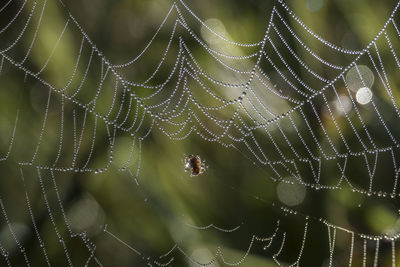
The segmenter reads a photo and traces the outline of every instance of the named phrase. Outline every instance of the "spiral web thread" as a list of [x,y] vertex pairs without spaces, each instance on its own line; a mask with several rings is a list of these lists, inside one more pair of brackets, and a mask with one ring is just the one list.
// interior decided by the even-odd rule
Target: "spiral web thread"
[[[265,34],[258,43],[242,43],[233,41],[204,22],[182,1],[174,3],[152,38],[133,59],[121,64],[112,64],[94,44],[74,17],[60,5],[65,12],[64,24],[50,48],[37,41],[46,22],[48,1],[10,1],[0,7],[0,16],[6,20],[1,29],[1,70],[19,73],[21,81],[34,80],[47,94],[47,99],[36,137],[35,145],[23,154],[14,156],[22,119],[27,115],[17,107],[13,111],[15,121],[9,130],[10,134],[8,150],[2,152],[1,162],[18,170],[24,196],[25,208],[29,214],[37,243],[47,265],[53,265],[46,245],[36,224],[27,177],[34,177],[39,186],[43,203],[55,234],[65,253],[66,261],[69,266],[75,265],[69,251],[67,239],[79,240],[88,253],[86,264],[102,265],[96,246],[84,232],[77,233],[71,229],[59,189],[59,177],[73,173],[99,174],[116,170],[111,168],[118,139],[126,136],[132,139],[130,155],[117,171],[129,174],[139,187],[142,144],[152,131],[160,131],[173,140],[182,140],[191,135],[197,135],[206,141],[243,153],[247,159],[262,167],[273,181],[300,184],[314,190],[339,190],[350,188],[352,193],[395,201],[400,195],[398,190],[399,162],[398,124],[400,114],[395,83],[400,66],[396,46],[400,39],[398,3],[377,35],[362,51],[348,50],[332,44],[313,32],[281,0],[273,9],[267,22]],[[334,262],[336,237],[340,234],[347,236],[349,250],[347,257],[348,266],[352,266],[355,247],[359,245],[364,265],[368,260],[377,266],[383,252],[391,256],[392,266],[396,266],[396,248],[399,238],[399,233],[372,236],[345,228],[295,210],[268,203],[282,211],[283,216],[294,216],[304,221],[302,238],[298,242],[298,257],[290,265],[300,265],[311,236],[312,224],[326,227],[326,235],[329,245],[329,266]],[[279,266],[288,242],[287,232],[278,220],[270,236],[250,235],[248,247],[241,259],[231,261],[224,256],[222,248],[218,247],[214,258],[207,262],[198,262],[178,243],[167,252],[154,260],[105,226],[103,231],[142,258],[145,265],[156,266],[173,265],[175,254],[181,254],[191,263],[204,266],[211,265],[218,261],[230,265],[238,265],[245,261],[253,248],[261,243],[265,250],[271,249],[272,258]],[[154,42],[168,25],[169,37],[160,59],[145,81],[137,81],[130,75],[151,50]],[[371,87],[360,65],[367,65],[374,75],[373,96],[367,106],[361,106],[357,101],[347,74],[352,72],[361,87]],[[80,41],[74,50],[72,66],[59,66],[55,71],[49,68],[57,51],[70,36],[79,36]],[[26,250],[13,229],[4,196],[0,196],[2,220],[9,228],[9,232],[28,266],[33,265]],[[187,224],[191,228],[202,231],[216,230],[228,234],[241,230],[242,225],[227,229],[213,224],[202,226]],[[215,66],[214,72],[208,71],[191,51],[193,43],[202,49],[204,57]],[[109,151],[103,165],[92,166],[96,155],[95,147],[98,142]],[[323,58],[307,44],[311,38],[333,54],[329,60]],[[45,57],[41,66],[30,64],[34,49],[39,49]],[[193,28],[189,20],[201,27],[215,42],[211,44],[203,39]],[[48,121],[55,104],[59,129],[48,128]],[[9,266],[14,265],[6,248],[0,243],[3,260]],[[46,135],[52,131],[58,132],[58,140],[47,141]],[[56,195],[58,206],[51,206],[49,192]],[[327,168],[337,180],[324,180]],[[66,153],[70,153],[69,164],[60,165]],[[96,136],[100,128],[107,133],[107,139]],[[159,75],[166,64],[169,71],[165,78]],[[350,107],[346,107],[340,96],[346,96],[350,101]],[[61,73],[56,80],[48,80],[53,72]],[[88,78],[99,86],[95,88],[86,85]],[[46,161],[46,153],[54,153],[52,162]],[[303,71],[297,74],[293,67],[293,61]],[[348,170],[355,164],[360,169],[355,173]],[[81,147],[85,139],[90,140],[90,147]],[[293,24],[302,27],[298,33],[292,28]],[[384,171],[386,182],[377,179]],[[67,121],[72,122],[72,130],[65,127]],[[62,223],[55,218],[56,212],[63,218]],[[262,198],[254,196],[258,201],[265,202]]]

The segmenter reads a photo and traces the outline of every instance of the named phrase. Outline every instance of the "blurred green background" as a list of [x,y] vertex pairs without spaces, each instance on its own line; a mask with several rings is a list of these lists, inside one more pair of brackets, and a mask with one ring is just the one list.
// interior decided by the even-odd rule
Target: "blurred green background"
[[[114,92],[117,96],[115,107],[123,100],[123,88],[110,70],[104,82],[100,82],[107,68],[98,51],[112,64],[123,64],[136,57],[151,39],[174,2],[158,0],[128,0],[108,1],[104,0],[30,1],[21,1],[11,1],[0,13],[0,46],[2,58],[0,77],[0,153],[6,157],[0,163],[0,196],[1,202],[0,239],[1,265],[24,266],[64,265],[144,266],[157,263],[175,266],[198,266],[190,258],[199,262],[209,262],[215,253],[220,254],[210,266],[224,266],[228,263],[239,263],[243,266],[276,266],[272,257],[286,240],[278,258],[285,266],[298,261],[307,224],[306,238],[299,266],[330,266],[330,244],[333,232],[323,221],[342,227],[335,232],[334,266],[347,266],[351,252],[353,266],[362,266],[364,260],[373,265],[376,246],[376,240],[365,242],[358,234],[394,236],[399,230],[398,196],[389,198],[393,185],[393,162],[391,153],[380,154],[373,187],[374,196],[353,192],[345,182],[340,189],[319,190],[301,185],[272,181],[273,173],[254,159],[245,147],[227,148],[193,134],[182,140],[172,140],[155,126],[142,142],[137,137],[146,135],[153,121],[147,114],[140,124],[144,109],[135,102],[120,109],[129,122],[133,122],[135,113],[139,109],[136,127],[140,130],[133,136],[104,122],[117,117],[118,108],[112,109]],[[396,5],[396,1],[295,0],[285,3],[313,31],[329,42],[346,49],[359,51],[365,48],[381,29]],[[302,26],[295,22],[277,1],[217,1],[205,0],[185,2],[194,12],[216,31],[229,39],[244,43],[253,43],[262,40],[274,5],[298,35],[320,57],[341,66],[348,66],[357,56],[338,53],[307,33]],[[142,58],[128,67],[116,69],[127,81],[142,82],[149,78],[163,56],[177,15],[174,10],[157,37]],[[204,70],[216,79],[234,83],[243,82],[244,76],[227,74],[182,26],[177,26],[176,36],[180,36]],[[400,136],[396,114],[382,84],[367,57],[362,57],[357,64],[369,66],[374,98],[394,136]],[[187,11],[183,13],[189,27],[212,48],[224,53],[242,56],[256,52],[257,48],[232,46],[218,39],[198,23]],[[298,55],[315,71],[328,80],[334,79],[339,73],[313,61],[313,57],[299,45],[279,20],[273,20]],[[388,146],[389,140],[370,104],[359,107],[378,147]],[[346,172],[350,181],[367,192],[368,182],[364,158],[350,157]],[[175,37],[160,72],[147,84],[152,87],[164,81],[173,67],[179,50],[179,38]],[[377,41],[397,101],[398,69],[383,38]],[[190,154],[200,155],[209,166],[203,175],[191,177],[184,170],[184,158]],[[296,73],[318,92],[323,84],[307,78],[309,74],[291,57],[287,62]],[[392,262],[391,241],[380,241],[379,266],[390,266]],[[224,98],[238,97],[243,89],[220,87],[205,79],[204,83]],[[191,80],[188,84],[192,94],[204,105],[215,103],[196,82]],[[333,186],[341,176],[327,164],[322,166],[321,182]],[[294,107],[293,103],[275,102],[266,95],[259,97],[279,115]],[[316,99],[317,109],[329,133],[339,139],[323,105],[321,97]],[[279,159],[263,131],[254,134],[265,152],[273,159]],[[349,142],[358,143],[343,114],[336,118]],[[283,88],[287,88],[270,65],[261,63],[262,70],[271,76],[271,83]],[[150,88],[126,85],[141,98],[151,94]],[[256,60],[231,61],[236,68],[249,70]],[[171,82],[153,103],[150,99],[146,104],[153,105],[167,96],[175,88]],[[397,52],[399,41],[394,27],[386,29]],[[219,118],[228,120],[235,110],[231,108],[214,114]],[[218,128],[208,123],[191,102],[193,111],[213,131],[220,133]],[[285,141],[273,125],[268,129],[280,145]],[[82,41],[82,33],[68,13],[72,15],[93,43]],[[277,54],[270,45],[265,49],[274,61],[279,61]],[[325,148],[329,146],[321,130],[317,137]],[[280,43],[278,49],[286,59],[291,54]],[[301,133],[308,127],[296,117]],[[327,96],[332,106],[336,98],[330,90]],[[357,115],[350,106],[349,116],[354,122]],[[345,96],[344,85],[337,85],[338,92]],[[318,128],[319,121],[314,117],[309,123]],[[160,258],[178,243],[175,252]],[[274,235],[273,242],[257,239]],[[312,118],[312,109],[305,109],[306,116]],[[281,69],[288,76],[290,72],[282,64]],[[288,121],[284,120],[280,126],[286,130]],[[230,233],[215,228],[236,229]],[[356,236],[352,249],[351,230]],[[63,37],[58,38],[68,20]],[[371,165],[376,155],[368,155]],[[362,132],[362,125],[355,123],[356,128]],[[90,67],[86,74],[86,67],[92,56]],[[211,226],[198,230],[193,226]],[[74,67],[79,54],[81,63]],[[319,154],[318,148],[313,146],[312,151]],[[184,12],[184,7],[177,1],[177,5]],[[294,145],[301,148],[300,139]],[[180,128],[170,127],[172,133]],[[278,43],[278,36],[270,37]]]

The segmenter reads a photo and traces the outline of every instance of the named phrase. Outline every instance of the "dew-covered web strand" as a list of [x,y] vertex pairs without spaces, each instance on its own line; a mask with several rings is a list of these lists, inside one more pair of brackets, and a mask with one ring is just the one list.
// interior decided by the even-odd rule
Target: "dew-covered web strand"
[[29,16],[24,26],[20,32],[18,36],[12,44],[10,45],[5,49],[0,52],[6,52],[14,47],[22,37],[26,30],[33,16],[35,9],[37,5],[37,1],[35,1],[31,10],[29,14]]
[[2,199],[0,197],[0,205],[4,220],[7,225],[12,238],[16,244],[19,249],[20,253],[22,254],[24,259],[27,266],[31,266],[31,264],[24,246],[21,243],[18,238],[8,217],[7,212]]
[[5,9],[6,9],[8,5],[12,2],[12,0],[8,0],[0,9],[0,13],[1,12]]
[[16,131],[18,122],[19,114],[20,110],[17,110],[14,125],[12,132],[11,138],[10,138],[8,150],[5,155],[1,158],[0,157],[0,162],[5,161],[8,159],[11,153],[14,143]]
[[50,260],[48,256],[48,253],[46,249],[46,246],[40,234],[33,212],[30,200],[26,186],[23,171],[24,170],[20,169],[21,174],[21,178],[23,182],[25,192],[26,202],[28,209],[32,222],[32,223],[35,233],[36,238],[38,239],[39,245],[45,258],[46,262],[48,266],[51,266]]
[[[87,169],[99,173],[108,171],[113,159],[113,153],[117,130],[130,133],[134,136],[130,155],[127,162],[120,170],[124,170],[132,157],[136,135],[138,142],[138,165],[134,178],[139,177],[142,143],[155,126],[172,139],[184,139],[193,132],[209,142],[215,142],[227,146],[243,142],[259,162],[270,167],[281,180],[283,176],[272,166],[281,165],[301,183],[305,184],[299,175],[289,169],[288,164],[295,166],[294,160],[289,157],[279,147],[274,138],[266,128],[270,125],[276,125],[293,152],[297,150],[280,124],[285,117],[289,118],[301,142],[309,154],[308,158],[303,159],[295,152],[296,160],[318,161],[318,171],[310,164],[316,184],[320,183],[321,161],[341,158],[316,110],[313,101],[321,94],[327,107],[329,105],[324,93],[329,90],[334,90],[337,96],[334,84],[342,79],[346,82],[344,75],[351,67],[355,67],[363,83],[363,78],[357,67],[358,60],[367,53],[376,71],[380,75],[376,65],[371,57],[369,49],[374,46],[384,75],[381,79],[389,96],[393,98],[386,72],[375,41],[384,33],[390,45],[385,29],[389,22],[394,22],[393,17],[399,5],[395,7],[391,17],[367,48],[359,52],[343,49],[326,41],[314,33],[303,23],[282,3],[287,12],[310,34],[324,45],[338,52],[357,56],[353,62],[344,68],[329,63],[319,57],[307,47],[282,18],[279,12],[274,7],[268,29],[271,25],[283,43],[303,67],[315,77],[327,84],[321,89],[310,88],[287,63],[270,37],[266,34],[263,41],[247,44],[233,41],[215,31],[198,17],[185,3],[181,1],[183,8],[209,31],[223,41],[241,47],[260,46],[260,50],[248,57],[230,56],[208,47],[191,31],[176,3],[173,4],[167,15],[144,50],[133,60],[121,65],[113,65],[106,59],[89,38],[71,14],[44,64],[38,72],[32,71],[21,65],[26,61],[36,39],[45,7],[44,3],[32,41],[23,60],[20,64],[5,53],[9,50],[1,51],[2,59],[22,70],[48,87],[49,92],[40,133],[34,153],[30,162],[21,165],[33,165],[40,152],[40,148],[46,141],[44,137],[52,90],[61,96],[60,133],[58,151],[52,166],[36,166],[40,185],[50,219],[64,249],[70,266],[73,266],[61,234],[58,230],[47,199],[46,189],[42,180],[41,168],[50,168],[52,179],[63,147],[65,113],[63,108],[72,101],[77,107],[73,112],[73,157],[71,167],[62,170],[69,171],[79,170],[76,163],[83,137],[85,133],[86,117],[94,115],[94,126],[91,138],[92,142],[88,158],[82,169],[86,169],[94,155],[94,147],[98,117],[104,121],[108,139],[109,157],[104,167],[95,170]],[[157,73],[164,62],[175,35],[178,24],[188,31],[192,37],[215,59],[216,63],[235,73],[250,74],[246,82],[236,84],[217,80],[210,74],[205,72],[196,61],[185,41],[179,35],[179,43],[182,47],[169,77],[162,83],[155,87],[146,85]],[[253,91],[252,84],[254,77],[261,77],[254,71],[260,68],[259,63],[264,56],[286,84],[303,97],[302,101],[282,115],[277,115],[264,105],[262,110],[257,108],[246,93],[250,91],[258,103],[264,103]],[[46,69],[63,37],[65,31],[69,29],[70,18],[83,35],[76,62],[72,70],[72,75],[63,89],[59,89],[39,77]],[[145,82],[139,83],[126,80],[115,69],[131,65],[144,54],[164,26],[173,9],[177,11],[178,16],[165,51],[157,66]],[[347,153],[357,155],[364,159],[366,168],[370,177],[368,193],[372,194],[372,180],[374,176],[379,153],[398,148],[398,144],[373,100],[374,111],[393,144],[382,148],[377,147],[348,88],[346,88],[354,109],[373,148],[369,150],[358,134],[356,128],[351,126],[364,149],[358,152],[351,152],[346,142]],[[330,68],[343,71],[331,82],[325,78],[315,74],[311,67],[306,65],[288,44],[272,22],[274,13],[283,22],[293,37],[315,58]],[[171,98],[162,100],[159,104],[145,104],[150,100],[160,96],[177,72],[179,77],[175,88],[179,87],[183,79],[185,85],[179,99],[180,104],[184,94],[196,105],[199,111],[185,105],[181,114],[188,117],[183,123],[173,122],[176,114],[167,112]],[[187,76],[201,85],[201,76],[215,85],[239,89],[240,96],[233,100],[226,100],[213,92],[213,88],[202,86],[212,97],[221,102],[220,106],[212,107],[201,104],[195,99],[187,82]],[[87,103],[81,103],[76,96],[83,87],[94,56],[101,58],[101,69],[100,82],[94,90],[97,94]],[[97,101],[102,92],[109,88],[103,88],[103,83],[109,75],[116,79],[111,107],[106,114],[101,114],[96,111]],[[75,76],[81,57],[82,49],[87,43],[91,49],[91,54],[83,77],[79,87],[72,96],[65,93]],[[264,127],[265,131],[282,160],[272,161],[268,159],[265,150],[255,138],[253,131]],[[321,146],[321,140],[315,135],[307,115],[304,111],[306,104],[311,108],[323,132],[323,139],[327,141],[335,154],[331,155]],[[284,65],[283,70],[290,73],[297,82],[310,92],[305,93],[286,77],[263,47],[267,39],[272,46],[275,53]],[[240,71],[223,62],[218,56],[239,60],[258,58],[251,71]],[[305,132],[311,135],[323,157],[314,155],[310,146],[302,136],[303,129],[298,128],[292,117],[292,113],[300,116],[307,128]],[[130,127],[124,126],[129,119],[129,112],[120,124],[117,123],[127,96],[129,97],[129,111],[135,101],[135,117]],[[219,110],[229,105],[235,106],[232,118],[217,118],[209,114],[208,109]],[[118,114],[113,120],[109,117],[116,103],[118,84],[123,87],[123,97]],[[197,112],[201,112],[223,129],[223,133],[216,133],[200,119]],[[237,262],[227,261],[219,248],[216,253],[226,265],[238,265],[246,258],[255,239],[253,235],[249,248],[242,259]],[[138,97],[128,85],[132,85],[149,89],[156,89],[147,97]],[[306,241],[308,225],[306,221],[298,258],[293,265],[300,263]],[[257,125],[257,120],[244,105],[244,100],[249,101],[252,109],[265,120]],[[77,117],[78,109],[84,109],[84,117],[80,134],[78,132]],[[331,238],[330,225],[328,229],[331,256],[334,250],[336,227]],[[145,125],[146,115],[151,117],[151,125],[141,137],[138,133]],[[18,43],[31,19],[33,12],[33,8],[21,33],[9,49]],[[164,122],[181,128],[174,132],[169,132],[161,128]],[[194,260],[179,246],[173,246],[196,264],[207,265]],[[18,12],[0,33],[2,33],[16,21],[22,11]],[[228,134],[231,128],[237,128],[243,136],[237,137]],[[365,153],[375,153],[375,159],[372,168]],[[131,246],[105,228],[111,236],[117,239],[126,246]],[[228,135],[233,143],[227,145],[220,140]],[[343,166],[338,165],[343,177],[348,156],[344,153],[346,161]],[[274,256],[275,261],[284,245],[286,233],[283,233],[282,247]],[[15,126],[9,150],[6,156],[5,161],[11,151],[15,133]],[[375,263],[378,259],[379,239],[376,244]],[[159,114],[153,110],[164,105],[163,111]],[[256,127],[247,125],[247,119],[256,123]],[[142,112],[137,125],[136,120],[140,111]],[[92,257],[95,250],[88,247]],[[340,127],[335,123],[337,131],[341,134]],[[4,216],[6,217],[4,206],[1,201]],[[213,227],[222,232],[224,228]],[[398,173],[394,159],[394,170]],[[392,102],[398,114],[395,101]],[[65,212],[60,205],[64,219]],[[268,121],[268,116],[273,116],[272,120]],[[55,183],[55,187],[60,203],[60,199]],[[329,109],[332,119],[334,113]],[[185,126],[190,129],[184,133]],[[250,137],[251,144],[245,138]],[[0,12],[7,7],[7,3]],[[26,0],[21,9],[26,5]],[[351,120],[346,116],[351,125]],[[392,246],[394,250],[394,240]]]
[[16,16],[13,16],[11,20],[1,29],[0,30],[0,34],[3,34],[17,19],[20,15],[24,9],[25,6],[28,1],[29,0],[24,0],[23,4],[20,7],[15,15]]

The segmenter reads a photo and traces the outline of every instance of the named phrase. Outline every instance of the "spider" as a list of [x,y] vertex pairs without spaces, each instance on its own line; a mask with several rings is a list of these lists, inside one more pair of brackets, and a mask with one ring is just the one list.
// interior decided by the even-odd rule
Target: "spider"
[[185,162],[185,171],[187,172],[191,172],[190,176],[196,176],[201,174],[205,172],[207,168],[207,167],[204,160],[202,161],[200,157],[201,156],[195,155],[197,156],[192,155],[188,155],[190,156],[185,157],[184,164]]

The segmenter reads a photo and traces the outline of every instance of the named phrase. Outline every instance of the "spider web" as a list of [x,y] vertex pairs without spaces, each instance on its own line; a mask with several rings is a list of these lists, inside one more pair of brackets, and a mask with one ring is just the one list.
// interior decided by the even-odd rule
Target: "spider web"
[[[73,265],[206,266],[243,265],[340,266],[397,265],[399,234],[397,216],[399,163],[398,122],[400,115],[396,86],[400,63],[397,54],[400,40],[398,2],[381,30],[363,50],[350,50],[334,45],[313,32],[281,0],[275,4],[264,26],[265,31],[260,41],[249,43],[233,41],[217,20],[204,21],[183,1],[173,3],[151,38],[132,59],[116,63],[103,54],[64,4],[54,1],[10,1],[0,7],[1,128],[2,174],[0,196],[1,220],[0,245],[4,265]],[[190,149],[208,160],[210,167],[206,174],[192,179],[183,173],[181,158]],[[395,221],[390,229],[377,230],[370,227],[365,220],[371,209],[378,224],[389,218]],[[295,201],[300,203],[298,192],[307,192],[305,202],[295,208],[279,199],[279,191],[289,196],[294,189]],[[321,54],[321,48],[330,52]]]

